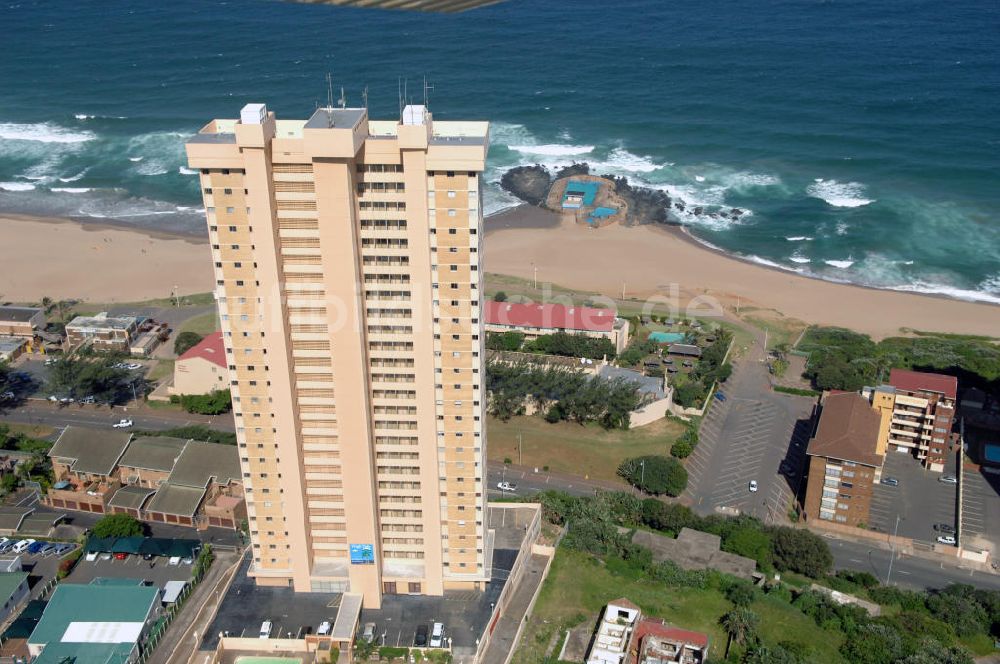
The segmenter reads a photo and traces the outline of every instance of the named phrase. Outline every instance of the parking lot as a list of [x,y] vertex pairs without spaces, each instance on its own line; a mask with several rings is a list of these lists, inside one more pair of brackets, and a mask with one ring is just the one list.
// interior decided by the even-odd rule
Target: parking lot
[[[78,546],[74,543],[56,543],[52,544],[65,544],[70,547],[58,555],[53,551],[45,553],[29,553],[25,551],[21,553],[16,553],[9,549],[0,554],[4,558],[12,558],[19,555],[21,559],[22,570],[29,574],[28,582],[32,598],[37,598],[48,583],[56,578],[60,562]],[[11,542],[20,541],[15,538],[11,538]]]
[[934,524],[944,524],[957,528],[957,485],[942,483],[939,478],[949,475],[955,476],[957,464],[956,455],[949,455],[945,470],[941,473],[928,471],[909,453],[891,451],[887,453],[882,472],[882,478],[896,478],[899,483],[898,487],[879,484],[874,487],[870,513],[870,527],[884,533],[893,533],[896,526],[896,517],[899,516],[898,535],[927,543],[934,543],[941,533],[934,531]]
[[963,468],[962,477],[962,488],[963,498],[961,542],[964,547],[990,549],[995,557],[1000,551],[1000,474],[986,472],[969,465]]
[[170,565],[167,558],[159,557],[146,561],[139,555],[130,555],[124,560],[117,560],[112,557],[105,559],[99,556],[97,560],[91,562],[82,557],[66,581],[71,583],[86,584],[97,578],[141,579],[161,589],[167,581],[191,581],[193,565]]

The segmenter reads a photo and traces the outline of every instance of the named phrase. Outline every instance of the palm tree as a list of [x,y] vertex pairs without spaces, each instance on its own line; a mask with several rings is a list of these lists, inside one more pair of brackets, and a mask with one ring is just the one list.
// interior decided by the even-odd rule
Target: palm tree
[[48,314],[53,306],[53,301],[49,296],[44,296],[41,300],[41,305],[43,308],[45,313]]
[[741,644],[746,643],[749,637],[756,632],[759,624],[759,617],[751,610],[745,607],[737,607],[724,615],[720,621],[728,636],[725,658],[728,658],[731,645],[734,641]]

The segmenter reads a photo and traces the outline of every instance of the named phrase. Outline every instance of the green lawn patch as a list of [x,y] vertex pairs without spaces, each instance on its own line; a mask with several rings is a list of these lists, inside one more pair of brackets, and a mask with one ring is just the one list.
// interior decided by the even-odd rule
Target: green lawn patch
[[220,325],[217,313],[213,311],[197,316],[191,318],[183,322],[178,328],[177,333],[190,331],[204,336],[214,332],[220,329]]

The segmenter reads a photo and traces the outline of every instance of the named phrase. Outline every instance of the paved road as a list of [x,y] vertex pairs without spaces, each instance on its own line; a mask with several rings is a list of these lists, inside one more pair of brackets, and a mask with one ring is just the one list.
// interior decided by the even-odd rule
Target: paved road
[[[947,565],[938,561],[915,557],[897,555],[893,563],[891,584],[917,589],[932,588],[940,588],[953,583],[966,583],[985,588],[1000,589],[1000,576],[961,565]],[[825,538],[834,557],[834,564],[837,569],[850,569],[866,571],[872,573],[884,583],[887,575],[891,551],[886,544],[840,539],[832,535],[826,535]]]
[[[756,343],[734,366],[733,375],[721,389],[727,398],[724,402],[714,401],[703,422],[699,443],[688,462],[689,484],[685,495],[695,511],[703,515],[723,510],[736,510],[770,521],[782,521],[797,489],[810,428],[809,420],[815,399],[789,396],[771,391],[763,351]],[[748,487],[751,480],[757,481],[758,490],[752,493]]]
[[97,427],[110,426],[123,418],[131,418],[138,429],[160,430],[195,424],[204,424],[218,430],[234,431],[235,427],[232,414],[217,416],[201,416],[170,410],[158,410],[147,406],[131,407],[82,406],[76,404],[65,406],[56,405],[46,401],[30,401],[16,409],[0,409],[0,420],[25,424],[42,425],[59,428],[69,425]]

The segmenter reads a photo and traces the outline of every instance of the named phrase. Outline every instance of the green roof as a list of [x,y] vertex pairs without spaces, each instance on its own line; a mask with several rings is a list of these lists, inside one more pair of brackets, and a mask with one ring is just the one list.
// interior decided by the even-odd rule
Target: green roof
[[117,429],[99,429],[71,426],[67,426],[48,453],[49,457],[70,460],[70,466],[74,472],[107,476],[111,474],[128,445],[132,433]]
[[20,586],[28,577],[28,573],[24,572],[10,572],[8,573],[0,573],[0,599],[5,602],[11,598]]
[[96,577],[90,581],[91,585],[112,586],[142,586],[145,582],[143,579],[133,578],[99,577]]
[[56,586],[43,615],[28,640],[29,644],[59,644],[71,623],[78,622],[104,623],[127,622],[144,622],[159,598],[159,590],[151,586],[131,586],[76,584],[63,583]]
[[184,439],[169,437],[157,437],[143,436],[133,439],[119,461],[120,466],[165,472],[170,473],[188,441]]
[[192,487],[206,488],[212,479],[219,484],[226,484],[232,481],[242,481],[238,449],[232,445],[195,441],[191,441],[184,449],[177,461],[168,479],[171,484]]
[[134,648],[134,644],[80,643],[52,643],[45,646],[41,653],[36,659],[32,660],[32,664],[107,664],[111,662],[124,662],[129,661],[129,655]]

